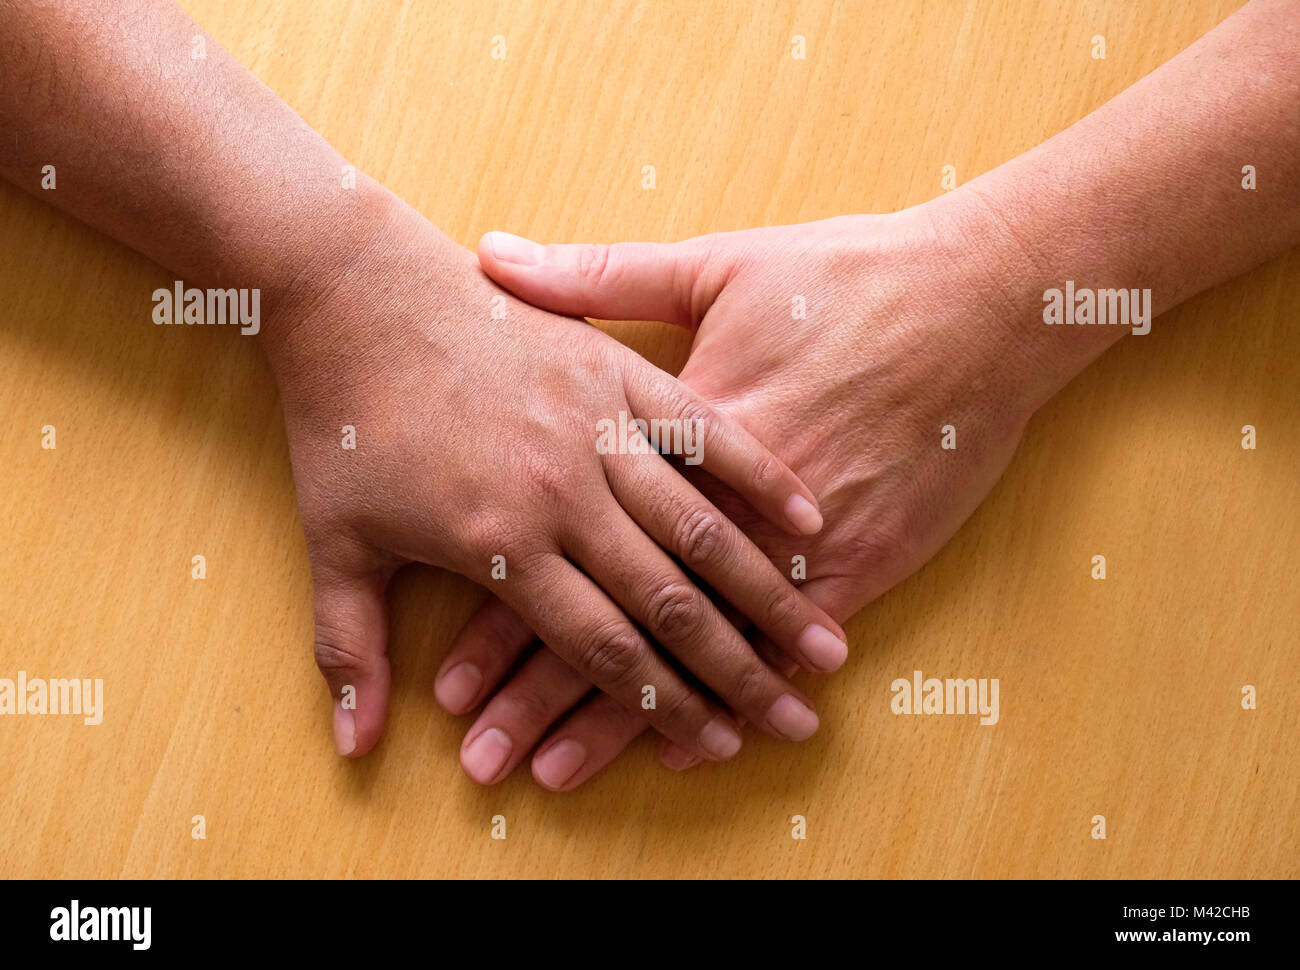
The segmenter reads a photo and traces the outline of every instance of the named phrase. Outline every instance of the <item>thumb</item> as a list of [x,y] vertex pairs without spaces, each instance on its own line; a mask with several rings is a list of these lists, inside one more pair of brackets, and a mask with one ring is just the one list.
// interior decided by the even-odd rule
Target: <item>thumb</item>
[[315,659],[330,688],[333,704],[333,726],[335,743],[339,754],[348,757],[361,757],[377,743],[387,718],[390,670],[386,655],[387,613],[383,579],[376,575],[349,577],[332,573],[319,573],[314,576]]
[[693,329],[715,299],[725,281],[702,241],[704,237],[671,244],[641,243],[541,245],[505,232],[489,232],[479,241],[478,254],[482,268],[494,281],[526,302],[556,313],[612,320],[657,320]]

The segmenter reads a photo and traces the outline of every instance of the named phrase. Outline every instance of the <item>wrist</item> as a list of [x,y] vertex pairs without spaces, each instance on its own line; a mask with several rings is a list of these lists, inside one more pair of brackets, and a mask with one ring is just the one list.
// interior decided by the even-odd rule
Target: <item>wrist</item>
[[367,266],[379,250],[412,231],[415,224],[423,221],[391,192],[369,178],[358,174],[355,188],[344,190],[295,221],[292,250],[286,257],[284,271],[273,280],[263,298],[266,319],[259,338],[264,352],[279,376],[284,367],[314,353],[311,348],[330,337],[338,329],[330,314],[321,311],[342,287],[369,281]]
[[1023,198],[978,180],[925,204],[938,242],[953,267],[953,284],[967,295],[991,346],[998,371],[1006,380],[1017,406],[1030,415],[1121,337],[1149,329],[1152,304],[1140,291],[1129,306],[1129,291],[1112,293],[1110,288],[1125,285],[1107,264],[1104,246],[1081,262],[1039,232]]

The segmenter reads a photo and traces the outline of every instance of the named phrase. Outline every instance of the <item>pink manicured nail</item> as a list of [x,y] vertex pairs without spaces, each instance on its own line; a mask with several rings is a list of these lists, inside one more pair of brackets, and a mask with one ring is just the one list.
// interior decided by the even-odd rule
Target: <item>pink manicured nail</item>
[[799,652],[813,668],[819,671],[828,672],[838,669],[846,661],[848,654],[847,644],[834,635],[829,629],[817,624],[811,624],[800,634],[796,646]]
[[495,231],[488,234],[490,247],[494,257],[499,261],[523,265],[536,265],[543,260],[544,247],[531,241],[509,233]]
[[552,789],[560,789],[581,769],[587,758],[587,751],[581,743],[571,739],[565,739],[558,742],[536,757],[533,762],[533,772],[538,781],[546,787]]
[[801,534],[810,535],[819,532],[823,524],[823,517],[813,504],[800,494],[794,493],[788,499],[784,510],[787,518]]
[[336,747],[339,754],[346,757],[356,749],[355,722],[353,711],[343,708],[341,700],[334,706],[333,728]]
[[816,714],[793,695],[787,694],[778,699],[769,710],[767,717],[768,724],[781,735],[790,740],[801,741],[814,734],[820,724]]
[[435,695],[441,705],[453,713],[461,713],[469,709],[483,684],[484,680],[481,670],[472,663],[462,662],[444,674],[435,685]]
[[710,755],[719,760],[726,760],[735,755],[742,743],[740,736],[722,715],[718,715],[701,730],[698,739],[700,746]]
[[507,761],[512,751],[512,742],[504,732],[496,728],[490,728],[477,737],[462,753],[461,758],[462,765],[471,778],[482,784],[490,783],[496,778]]

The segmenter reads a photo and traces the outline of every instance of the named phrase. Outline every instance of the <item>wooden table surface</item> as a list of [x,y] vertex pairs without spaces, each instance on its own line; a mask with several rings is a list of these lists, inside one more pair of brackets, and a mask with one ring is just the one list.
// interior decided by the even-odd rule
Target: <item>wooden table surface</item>
[[[392,721],[378,750],[355,764],[333,754],[328,693],[312,662],[309,575],[275,388],[254,341],[198,329],[153,327],[149,294],[172,275],[5,184],[0,187],[0,511],[0,676],[103,678],[106,713],[97,727],[73,717],[0,717],[0,876],[79,877],[391,876],[1290,877],[1300,876],[1300,575],[1299,257],[1293,252],[1160,318],[1147,338],[1122,342],[1037,415],[1010,470],[972,520],[928,566],[851,621],[851,660],[838,675],[812,683],[824,729],[802,746],[751,735],[737,762],[674,775],[659,765],[647,735],[588,786],[564,796],[543,792],[525,770],[487,790],[463,777],[456,756],[469,719],[449,717],[433,701],[433,676],[452,635],[483,594],[462,578],[414,568],[394,582]],[[342,151],[467,246],[493,227],[551,240],[676,239],[708,231],[905,207],[939,194],[945,164],[964,182],[1059,131],[1169,58],[1232,12],[1237,0],[762,2],[208,0],[183,0],[191,15]],[[889,683],[918,669],[928,676],[999,677],[1001,721],[891,714]],[[690,336],[640,323],[616,331],[662,367],[680,367]],[[1107,579],[1092,579],[1092,556],[1106,556]],[[191,557],[202,554],[208,578],[191,579]],[[805,816],[807,839],[792,839],[792,816]],[[1242,709],[1243,686],[1257,689],[1257,710]],[[1258,448],[1242,449],[1245,424],[1257,428]],[[494,815],[507,818],[506,839],[491,838]],[[641,188],[644,165],[656,167],[657,188]],[[41,448],[43,426],[56,427],[56,449]],[[1106,59],[1090,56],[1096,34],[1106,37]],[[192,838],[193,816],[205,816],[206,839]]]

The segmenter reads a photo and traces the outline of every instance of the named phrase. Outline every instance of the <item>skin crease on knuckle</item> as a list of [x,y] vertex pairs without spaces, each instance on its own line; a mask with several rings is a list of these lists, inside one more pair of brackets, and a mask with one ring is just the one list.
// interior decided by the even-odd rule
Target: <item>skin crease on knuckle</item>
[[765,629],[776,631],[792,631],[799,622],[804,613],[796,593],[783,585],[769,594],[764,613],[766,624]]
[[[686,736],[693,732],[694,725],[691,723],[692,695],[689,689],[671,692],[660,692],[657,698],[659,702],[656,708],[654,722],[661,731],[671,732],[676,729]],[[620,707],[628,715],[639,720],[647,712],[629,710]]]
[[610,248],[602,244],[580,244],[577,249],[577,275],[588,285],[595,288],[606,282],[606,272],[609,265]]
[[672,644],[693,644],[699,642],[706,627],[704,598],[698,589],[686,583],[670,581],[657,586],[649,599],[646,608],[647,624],[652,633],[662,642]]
[[704,508],[690,508],[682,515],[676,531],[678,555],[684,565],[691,571],[698,574],[718,565],[724,560],[727,550],[727,531],[715,512]]
[[765,700],[770,697],[773,674],[764,664],[755,657],[752,661],[747,662],[734,687],[730,701],[732,707],[738,710],[763,710]]
[[580,636],[573,646],[574,654],[570,663],[584,673],[592,682],[613,693],[628,684],[643,664],[645,645],[635,630],[624,622],[618,621],[595,627]]
[[711,405],[697,398],[689,396],[679,403],[676,417],[680,418],[684,424],[690,424],[696,428],[698,446],[706,456],[709,442],[716,442],[723,432],[719,414]]
[[319,622],[313,650],[314,661],[321,671],[326,674],[362,672],[369,668],[371,660],[342,644],[349,642],[346,637],[337,635],[329,630],[321,630]]
[[750,482],[756,492],[765,493],[779,476],[779,467],[776,458],[769,454],[763,454],[752,465],[749,471]]

